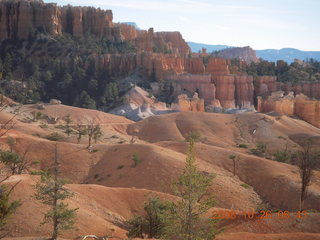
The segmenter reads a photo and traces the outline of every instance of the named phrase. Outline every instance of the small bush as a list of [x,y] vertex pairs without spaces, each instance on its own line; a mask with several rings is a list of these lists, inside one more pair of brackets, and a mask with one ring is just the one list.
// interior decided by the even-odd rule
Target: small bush
[[132,167],[136,167],[140,162],[141,164],[141,159],[139,157],[137,153],[134,153],[133,160],[134,162]]
[[201,134],[199,132],[191,131],[185,136],[186,141],[189,142],[191,140],[195,140],[193,141],[198,142],[200,140],[201,136]]
[[98,149],[95,149],[91,151],[91,153],[95,153],[99,151]]
[[46,136],[43,137],[46,139],[52,141],[62,141],[64,138],[62,135],[56,132],[52,133]]
[[125,167],[123,166],[125,165],[120,165],[116,168],[119,170]]
[[243,183],[245,184],[241,184],[241,186],[247,189],[251,188],[250,187],[250,185]]
[[247,150],[248,146],[249,145],[242,143],[238,145],[238,148],[246,148]]
[[40,124],[39,126],[44,129],[48,128],[48,125],[46,124]]
[[116,135],[112,135],[111,138],[120,138]]
[[289,152],[285,150],[278,150],[277,152],[273,154],[274,158],[276,161],[285,163],[289,161],[291,157],[291,156],[290,152]]
[[40,170],[38,171],[31,171],[30,174],[33,175],[40,175],[40,177],[43,173],[44,172]]
[[61,125],[58,125],[54,127],[58,129],[65,130],[66,128],[66,126]]
[[258,156],[265,156],[265,155],[267,148],[267,144],[262,142],[258,142],[256,145],[256,148],[250,149],[250,152],[255,155]]

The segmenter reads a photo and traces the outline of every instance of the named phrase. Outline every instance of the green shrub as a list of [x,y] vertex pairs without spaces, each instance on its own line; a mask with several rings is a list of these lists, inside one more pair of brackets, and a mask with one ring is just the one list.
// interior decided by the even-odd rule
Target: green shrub
[[135,154],[134,152],[133,159],[134,163],[133,163],[132,167],[136,167],[140,162],[141,164],[141,160],[136,152]]
[[262,142],[258,142],[256,145],[256,148],[250,149],[250,152],[255,155],[258,156],[262,157],[263,155],[264,157],[267,149],[267,144]]
[[193,141],[198,142],[200,140],[201,136],[202,135],[198,132],[194,131],[190,131],[186,136],[185,138],[188,143],[190,140],[195,140]]
[[62,141],[64,138],[62,135],[56,132],[52,133],[46,136],[43,137],[46,139],[52,141]]
[[31,171],[30,174],[33,175],[37,175],[41,176],[43,173],[43,171],[39,170],[37,171]]
[[116,168],[119,169],[119,170],[125,167],[124,166],[124,165],[120,165]]
[[241,186],[247,189],[249,189],[251,186],[247,184],[243,183],[245,184],[241,184]]
[[249,145],[242,143],[238,145],[238,148],[246,148],[247,150],[248,146]]
[[275,160],[279,162],[287,163],[291,158],[291,153],[286,150],[278,150],[277,152],[273,154]]
[[40,124],[39,126],[44,129],[48,128],[48,125],[46,124]]
[[60,125],[56,125],[55,128],[63,130],[67,129],[66,128],[66,126]]

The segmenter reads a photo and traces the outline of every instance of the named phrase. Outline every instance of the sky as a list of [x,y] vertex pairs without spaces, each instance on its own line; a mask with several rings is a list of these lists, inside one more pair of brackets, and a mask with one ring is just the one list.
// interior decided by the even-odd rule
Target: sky
[[267,49],[295,48],[308,51],[320,51],[320,0],[44,0],[44,2],[55,2],[59,5],[90,6],[99,7],[103,9],[111,9],[113,12],[114,22],[135,22],[142,29],[148,29],[152,26],[155,31],[180,31],[185,40],[195,42],[215,45],[244,46],[249,46],[256,50]]

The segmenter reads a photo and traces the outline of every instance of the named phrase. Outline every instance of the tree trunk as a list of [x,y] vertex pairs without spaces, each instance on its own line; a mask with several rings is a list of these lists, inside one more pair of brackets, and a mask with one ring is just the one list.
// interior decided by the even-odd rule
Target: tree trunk
[[57,143],[55,146],[54,160],[55,158],[54,167],[54,190],[53,209],[53,214],[54,212],[53,221],[53,225],[52,240],[57,240],[58,236],[58,218],[57,214],[58,198],[58,179],[59,169],[58,171],[59,165],[58,154]]

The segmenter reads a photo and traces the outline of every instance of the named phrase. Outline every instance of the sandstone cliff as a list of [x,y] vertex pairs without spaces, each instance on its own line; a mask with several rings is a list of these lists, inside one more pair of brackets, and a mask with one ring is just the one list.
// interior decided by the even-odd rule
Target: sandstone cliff
[[174,54],[178,54],[185,56],[191,52],[190,48],[184,40],[179,32],[154,32],[152,28],[147,31],[143,30],[138,30],[133,27],[126,24],[113,24],[113,14],[111,10],[103,10],[99,8],[87,7],[74,7],[69,5],[61,7],[52,3],[48,4],[38,0],[2,0],[0,3],[0,40],[5,39],[25,39],[37,32],[47,33],[53,35],[70,34],[76,37],[82,37],[92,35],[99,39],[108,40],[114,42],[128,41],[136,47],[137,51],[158,52],[170,52]]
[[172,104],[171,108],[174,110],[176,110],[184,112],[188,111],[199,112],[204,112],[204,100],[199,98],[197,93],[196,92],[192,98],[188,98],[188,96],[184,94],[182,94],[178,96],[178,103],[176,103]]
[[81,37],[87,34],[91,34],[101,38],[103,37],[110,40],[120,40],[120,32],[112,25],[113,15],[111,10],[103,10],[90,7],[75,7],[69,6],[60,7],[52,3],[43,3],[42,1],[10,0],[4,0],[0,2],[0,39],[10,39],[27,38],[30,34],[34,34],[35,31],[44,32],[54,35],[64,34],[66,33],[71,34],[77,37]]
[[319,128],[320,128],[320,101],[314,100],[310,100],[309,98],[302,94],[295,96],[293,92],[291,92],[287,95],[284,95],[284,92],[278,91],[279,92],[274,92],[271,96],[265,99],[258,97],[258,111],[264,113],[273,111],[283,115],[291,116],[295,115],[299,117],[305,121]]

